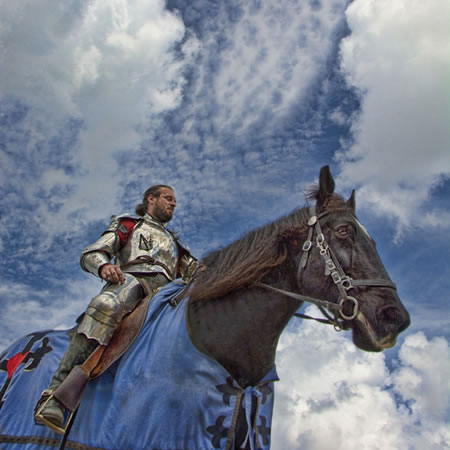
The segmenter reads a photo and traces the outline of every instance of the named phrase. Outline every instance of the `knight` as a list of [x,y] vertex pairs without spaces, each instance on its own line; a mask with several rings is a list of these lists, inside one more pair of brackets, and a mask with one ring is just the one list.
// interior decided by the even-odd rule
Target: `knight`
[[124,317],[134,309],[142,298],[153,293],[176,278],[181,277],[187,281],[193,277],[200,264],[167,226],[173,216],[176,205],[175,191],[168,185],[155,185],[146,190],[143,197],[143,202],[136,206],[136,215],[127,215],[113,216],[110,225],[98,240],[84,249],[81,254],[80,263],[83,270],[103,279],[106,283],[101,292],[91,300],[64,355],[51,381],[49,388],[43,392],[36,409],[35,420],[37,424],[46,425],[52,424],[53,429],[63,428],[65,407],[53,394],[76,365],[83,364],[99,345],[106,346]]

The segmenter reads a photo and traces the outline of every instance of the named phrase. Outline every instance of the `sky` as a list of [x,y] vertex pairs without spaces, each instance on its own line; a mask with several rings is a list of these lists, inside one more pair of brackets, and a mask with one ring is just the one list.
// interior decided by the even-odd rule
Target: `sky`
[[179,201],[173,226],[198,258],[227,244],[253,229],[304,205],[304,191],[317,180],[320,167],[329,164],[339,193],[347,197],[356,188],[357,215],[376,241],[378,251],[413,322],[400,338],[396,347],[376,355],[356,349],[346,333],[338,333],[322,325],[293,319],[281,337],[277,357],[278,381],[272,435],[273,449],[450,449],[450,362],[449,351],[450,329],[450,122],[450,3],[445,0],[302,0],[223,0],[127,0],[23,0],[15,2],[0,0],[0,300],[0,350],[28,332],[50,328],[70,328],[102,283],[79,268],[79,253],[104,231],[112,214],[132,212],[148,186],[160,183],[173,185]]

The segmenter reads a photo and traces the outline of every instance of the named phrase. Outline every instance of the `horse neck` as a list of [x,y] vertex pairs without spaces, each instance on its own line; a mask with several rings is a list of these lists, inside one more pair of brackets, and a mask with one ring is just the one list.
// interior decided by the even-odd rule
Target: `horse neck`
[[[299,301],[284,297],[260,287],[254,287],[233,292],[220,299],[210,300],[189,305],[188,321],[190,326],[192,342],[203,352],[211,356],[222,365],[241,386],[255,385],[274,367],[277,343],[281,333],[294,313],[300,305]],[[275,269],[265,277],[264,281],[280,288],[291,289],[282,266]]]

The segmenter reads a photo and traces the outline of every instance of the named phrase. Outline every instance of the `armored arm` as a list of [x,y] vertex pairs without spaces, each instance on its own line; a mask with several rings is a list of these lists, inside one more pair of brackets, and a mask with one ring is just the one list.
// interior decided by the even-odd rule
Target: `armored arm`
[[120,248],[120,240],[117,232],[120,226],[120,222],[118,218],[114,218],[108,228],[96,242],[90,245],[83,250],[80,259],[80,264],[82,269],[99,277],[99,270],[104,264],[111,263],[112,258],[115,256]]
[[180,259],[178,266],[178,275],[183,278],[188,283],[195,275],[197,271],[202,264],[194,258],[190,253],[185,253]]

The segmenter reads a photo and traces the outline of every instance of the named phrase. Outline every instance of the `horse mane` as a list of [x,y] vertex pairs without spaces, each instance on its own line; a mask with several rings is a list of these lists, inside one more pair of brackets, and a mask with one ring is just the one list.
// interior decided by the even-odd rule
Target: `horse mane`
[[[199,273],[189,293],[191,301],[195,302],[222,297],[231,292],[251,285],[266,275],[271,269],[280,265],[286,260],[288,253],[287,243],[301,242],[306,236],[308,228],[306,224],[308,217],[308,207],[293,210],[290,214],[263,226],[251,231],[225,248],[213,251],[204,257],[201,262],[206,266],[206,270]],[[331,211],[350,210],[341,196],[334,194],[323,204],[323,209]],[[318,190],[314,188],[307,193],[307,199],[311,200],[318,197]]]

